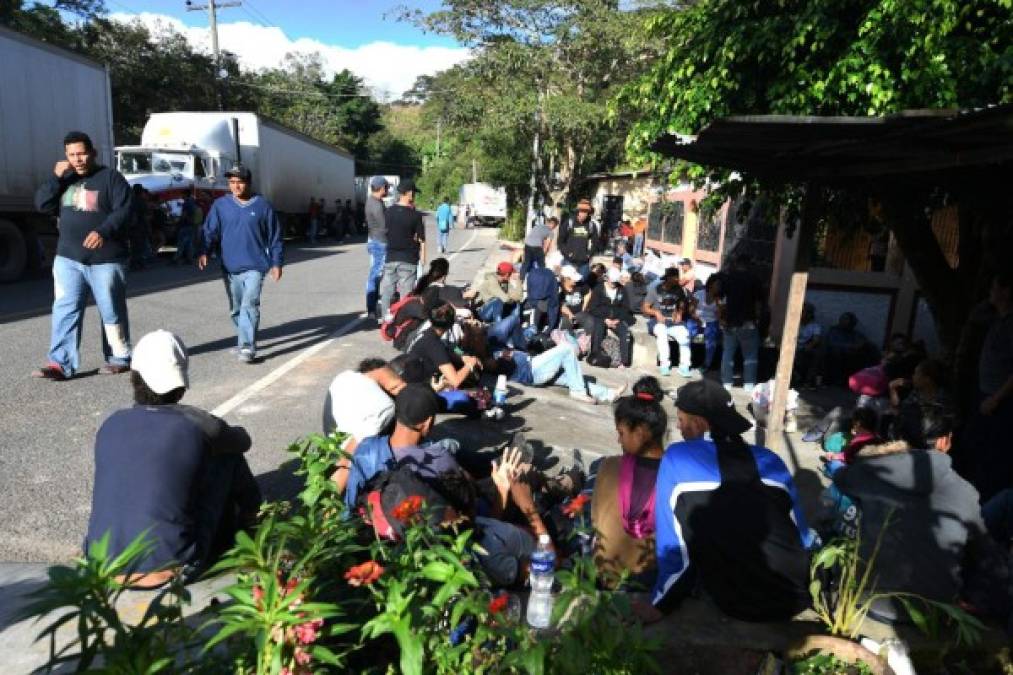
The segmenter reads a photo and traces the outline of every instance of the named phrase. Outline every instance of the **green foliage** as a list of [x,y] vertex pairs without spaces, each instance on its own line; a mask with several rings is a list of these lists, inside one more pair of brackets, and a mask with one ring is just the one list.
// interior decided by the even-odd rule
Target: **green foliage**
[[522,241],[526,233],[526,214],[521,209],[515,209],[509,212],[505,224],[501,227],[500,237],[505,240],[517,242]]
[[791,664],[791,674],[796,675],[873,675],[872,669],[865,662],[849,663],[844,661],[835,655],[819,652]]

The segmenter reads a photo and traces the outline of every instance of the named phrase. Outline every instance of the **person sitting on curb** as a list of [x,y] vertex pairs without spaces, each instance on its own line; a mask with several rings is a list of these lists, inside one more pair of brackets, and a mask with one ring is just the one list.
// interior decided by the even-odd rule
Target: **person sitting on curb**
[[232,545],[237,530],[254,522],[261,503],[261,493],[243,454],[252,446],[248,433],[199,408],[179,404],[188,388],[188,355],[182,340],[168,331],[158,330],[144,336],[134,347],[130,374],[135,406],[114,412],[99,428],[95,442],[95,471],[91,511],[84,549],[109,534],[109,559],[115,558],[139,535],[146,531],[153,548],[140,562],[129,584],[143,588],[156,588],[182,573],[187,580],[196,578]]
[[661,461],[656,486],[656,549],[658,572],[652,599],[653,607],[638,606],[636,611],[644,620],[656,620],[680,603],[698,584],[726,615],[745,621],[778,621],[792,618],[809,605],[809,550],[814,544],[815,534],[808,528],[791,475],[783,461],[768,448],[747,445],[741,435],[751,428],[751,423],[735,410],[730,394],[717,382],[700,379],[678,389],[676,402],[679,429],[685,440],[669,445]]
[[482,304],[476,311],[476,316],[486,322],[493,322],[511,313],[515,307],[523,301],[523,288],[513,264],[505,261],[498,264],[495,271],[485,273],[479,285],[465,294],[465,298],[475,300]]
[[615,268],[610,268],[606,273],[605,281],[592,290],[587,312],[595,318],[591,349],[592,354],[600,352],[607,332],[612,330],[619,339],[621,360],[620,367],[630,367],[632,352],[630,337],[630,327],[635,321],[626,291],[620,282],[621,272]]
[[443,339],[444,335],[455,326],[456,314],[454,307],[445,301],[438,300],[428,313],[430,327],[418,332],[412,339],[406,348],[405,353],[422,360],[424,364],[427,375],[434,378],[441,378],[447,387],[460,388],[464,383],[481,365],[476,357],[469,355],[459,355],[446,344]]
[[614,409],[614,422],[623,454],[618,457],[605,457],[597,469],[591,507],[592,524],[596,533],[594,553],[595,563],[610,585],[615,585],[622,573],[628,571],[634,579],[642,579],[649,574],[652,582],[655,574],[655,486],[668,427],[668,417],[662,405],[664,394],[657,379],[648,375],[635,382],[632,394],[618,399]]
[[566,265],[560,270],[560,326],[563,330],[572,331],[581,328],[592,334],[595,322],[593,318],[586,310],[590,297],[590,289],[584,282],[584,278],[576,268]]
[[669,376],[671,369],[669,338],[674,338],[679,346],[679,359],[678,374],[686,378],[691,377],[691,336],[685,322],[687,310],[687,299],[685,293],[679,283],[679,271],[673,267],[665,271],[660,284],[650,288],[644,301],[642,311],[649,318],[648,329],[651,335],[655,336],[659,358],[659,371],[662,376]]

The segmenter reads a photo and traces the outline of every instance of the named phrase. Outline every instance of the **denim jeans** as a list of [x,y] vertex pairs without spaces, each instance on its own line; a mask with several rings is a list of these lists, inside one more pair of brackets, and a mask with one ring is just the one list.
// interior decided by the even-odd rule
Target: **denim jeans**
[[493,323],[499,321],[502,317],[504,306],[503,300],[496,298],[492,298],[479,307],[476,312],[476,316],[482,321],[486,323]]
[[194,232],[194,227],[191,225],[182,225],[177,229],[176,246],[176,252],[173,259],[176,261],[183,259],[191,262],[194,258],[194,244],[193,240]]
[[256,336],[259,325],[260,313],[260,297],[265,273],[255,270],[249,270],[244,272],[225,274],[225,283],[230,305],[231,318],[237,330],[239,350],[248,349],[256,353]]
[[637,258],[641,257],[643,253],[645,237],[643,233],[634,235],[633,245],[631,253],[633,257]]
[[555,347],[531,358],[531,366],[534,386],[540,386],[555,383],[568,388],[571,393],[588,393],[594,398],[600,401],[605,400],[609,393],[608,388],[593,382],[585,382],[576,354],[571,346],[564,344]]
[[55,256],[53,263],[54,295],[49,362],[59,365],[65,376],[70,377],[79,369],[79,348],[85,308],[89,292],[94,297],[102,322],[103,354],[106,362],[115,365],[130,365],[131,349],[126,301],[126,264],[119,263],[84,264],[62,256]]
[[449,244],[449,236],[450,232],[449,231],[438,231],[437,235],[438,243],[438,249],[442,252],[446,252],[448,248]]
[[380,242],[371,239],[367,241],[367,251],[370,256],[370,267],[368,273],[366,284],[366,296],[367,313],[376,314],[379,287],[385,263],[387,246],[386,243]]
[[741,348],[743,359],[743,382],[746,389],[751,389],[757,381],[759,344],[760,344],[758,329],[753,325],[735,327],[728,327],[724,329],[723,342],[723,350],[721,362],[721,380],[724,385],[731,386],[734,378],[734,361],[737,350]]
[[494,320],[492,324],[486,328],[486,334],[489,347],[494,350],[506,347],[522,349],[524,345],[523,334],[521,324],[521,314],[520,307],[518,304],[508,316],[498,320]]
[[679,348],[679,368],[687,371],[691,366],[690,334],[687,327],[683,324],[676,324],[668,326],[664,323],[655,323],[651,333],[655,335],[660,368],[670,368],[671,360],[669,338],[675,338]]
[[309,222],[308,233],[308,239],[311,244],[317,244],[317,236],[319,228],[319,218],[311,218]]
[[710,370],[713,366],[718,345],[722,335],[719,321],[707,322],[704,327],[705,355],[703,366],[704,371]]
[[418,269],[418,263],[400,262],[385,262],[383,269],[383,275],[380,286],[380,308],[384,315],[390,310],[394,293],[396,288],[400,298],[405,298],[411,293],[417,281]]

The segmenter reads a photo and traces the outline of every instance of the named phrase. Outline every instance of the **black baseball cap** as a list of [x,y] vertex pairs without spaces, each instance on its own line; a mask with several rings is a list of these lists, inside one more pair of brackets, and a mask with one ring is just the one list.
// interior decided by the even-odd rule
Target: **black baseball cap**
[[752,424],[735,409],[730,393],[720,384],[712,380],[703,379],[689,383],[677,390],[676,407],[686,413],[703,417],[714,428],[732,435],[740,435],[752,428]]
[[398,422],[406,426],[413,428],[417,427],[440,412],[439,402],[436,395],[428,384],[409,384],[395,397],[395,415]]
[[403,194],[409,192],[418,193],[419,191],[413,179],[405,179],[399,182],[397,189],[399,194]]
[[242,179],[244,181],[249,182],[252,177],[252,173],[249,168],[241,164],[237,164],[225,172],[225,176],[228,178],[234,177]]

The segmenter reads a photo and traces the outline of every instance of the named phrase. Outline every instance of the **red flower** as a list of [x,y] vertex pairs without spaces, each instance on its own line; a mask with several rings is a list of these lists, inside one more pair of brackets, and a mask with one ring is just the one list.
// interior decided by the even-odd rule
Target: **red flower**
[[255,585],[252,590],[252,597],[258,609],[262,607],[262,603],[264,595],[264,591],[259,585]]
[[285,583],[281,593],[282,596],[286,596],[294,590],[299,583],[299,579],[296,577],[292,577]]
[[392,516],[403,523],[408,523],[421,511],[424,501],[422,497],[417,495],[413,495],[406,498],[397,506],[392,510]]
[[315,642],[318,637],[318,632],[323,625],[324,621],[320,618],[312,621],[297,625],[295,628],[295,638],[302,644],[309,644]]
[[306,651],[300,648],[301,647],[296,647],[294,651],[294,658],[297,664],[301,666],[305,666],[310,662],[312,658],[310,654]]
[[375,561],[370,560],[358,565],[352,567],[347,570],[344,577],[349,584],[353,586],[369,585],[376,581],[384,573],[384,568]]
[[572,518],[581,513],[590,499],[586,494],[582,493],[562,507],[562,513]]
[[497,614],[503,611],[509,603],[509,595],[505,593],[502,593],[495,597],[489,602],[488,608],[489,614]]

